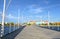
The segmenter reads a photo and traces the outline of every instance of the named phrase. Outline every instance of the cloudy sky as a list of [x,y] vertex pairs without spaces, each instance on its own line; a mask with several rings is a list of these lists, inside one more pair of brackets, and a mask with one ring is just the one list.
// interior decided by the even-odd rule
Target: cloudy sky
[[[35,21],[44,20],[48,20],[48,13],[50,16],[49,15],[50,21],[59,21],[60,23],[60,0],[6,0],[6,8],[5,17],[6,15],[5,20],[7,22],[17,22],[19,16],[20,23],[21,22],[26,22],[32,20],[37,20]],[[2,15],[3,7],[3,0],[0,0],[0,15],[1,13]],[[0,16],[0,22],[1,20],[1,15]]]

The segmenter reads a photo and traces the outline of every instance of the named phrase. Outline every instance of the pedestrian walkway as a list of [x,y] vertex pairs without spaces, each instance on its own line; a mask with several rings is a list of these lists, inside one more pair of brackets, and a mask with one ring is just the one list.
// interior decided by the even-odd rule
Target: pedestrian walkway
[[60,32],[55,31],[43,28],[41,28],[37,26],[26,26],[14,39],[60,39]]

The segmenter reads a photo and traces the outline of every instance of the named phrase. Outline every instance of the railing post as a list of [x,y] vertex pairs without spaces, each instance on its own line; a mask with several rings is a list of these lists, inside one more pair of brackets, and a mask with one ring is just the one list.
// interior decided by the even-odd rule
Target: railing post
[[14,32],[16,30],[15,27],[15,23],[14,26]]
[[9,28],[9,33],[11,33],[11,22]]

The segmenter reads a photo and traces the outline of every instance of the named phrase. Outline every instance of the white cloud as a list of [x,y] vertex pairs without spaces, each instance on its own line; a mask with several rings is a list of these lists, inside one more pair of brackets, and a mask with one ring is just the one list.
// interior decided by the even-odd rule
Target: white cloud
[[6,17],[9,18],[14,18],[12,19],[16,18],[10,14]]
[[24,10],[25,10],[24,13],[27,12],[27,13],[31,13],[35,14],[40,13],[43,11],[41,7],[39,7],[36,5],[31,5],[27,6]]
[[5,16],[10,19],[18,19],[19,18],[20,20],[20,17],[12,16],[14,15],[10,14]]
[[28,11],[31,13],[41,13],[43,11],[39,8],[33,9],[33,8]]

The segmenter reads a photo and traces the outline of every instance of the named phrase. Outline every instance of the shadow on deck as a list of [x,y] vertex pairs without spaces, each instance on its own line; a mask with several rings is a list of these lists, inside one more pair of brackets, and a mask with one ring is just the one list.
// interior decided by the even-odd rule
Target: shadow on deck
[[0,38],[3,39],[13,39],[26,27],[24,26],[19,29],[13,32],[6,35]]

